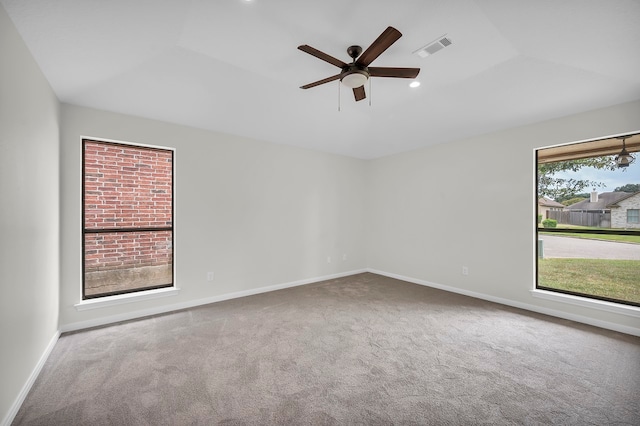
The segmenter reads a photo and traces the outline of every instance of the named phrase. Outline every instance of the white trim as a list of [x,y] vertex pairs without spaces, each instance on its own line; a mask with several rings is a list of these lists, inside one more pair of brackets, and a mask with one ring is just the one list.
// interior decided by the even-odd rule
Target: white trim
[[279,284],[241,291],[178,303],[141,310],[129,312],[111,316],[67,324],[60,327],[61,332],[68,332],[139,318],[193,307],[257,294],[314,283],[367,272],[365,269],[351,271]]
[[640,308],[634,306],[621,304],[584,297],[583,297],[539,289],[534,289],[530,291],[533,297],[576,305],[626,315],[633,317],[640,318]]
[[130,293],[83,300],[74,305],[77,311],[81,311],[134,302],[145,300],[154,299],[162,297],[173,296],[179,294],[181,288],[172,287],[166,288],[156,289]]
[[596,141],[616,138],[624,136],[631,136],[640,133],[640,130],[636,130],[634,131],[614,134],[607,136],[603,136],[575,141],[569,142],[562,142],[554,144],[541,147],[534,148],[534,152],[540,150],[557,147],[570,145]]
[[175,147],[171,147],[156,145],[134,142],[112,139],[100,137],[97,137],[80,135],[81,141],[88,140],[98,142],[102,142],[111,143],[136,147],[150,148],[157,149],[166,150],[170,150],[175,153],[176,149]]
[[566,319],[577,322],[636,336],[640,336],[640,328],[627,326],[606,321],[598,320],[592,318],[547,308],[537,306],[524,303],[458,288],[434,283],[423,280],[377,270],[373,269],[368,269],[369,272],[425,286],[435,288],[501,304],[560,318]]
[[44,351],[40,358],[20,392],[14,401],[5,417],[0,424],[3,426],[9,426],[13,421],[23,403],[40,373],[57,342],[60,336],[60,331],[56,331]]
[[[198,306],[293,287],[339,278],[364,272],[368,272],[426,286],[522,309],[595,326],[636,336],[640,336],[640,328],[631,327],[556,310],[537,306],[467,290],[391,273],[369,268],[290,282],[241,291],[200,299],[115,315],[107,317],[67,324],[60,327],[60,332],[67,332],[109,324]],[[578,301],[575,299],[585,299],[573,296],[557,294],[540,290],[531,290],[533,296],[552,300],[580,305],[585,307],[606,310],[611,312],[640,317],[640,309],[604,302],[587,299]],[[145,298],[131,298],[126,301],[115,301],[111,304],[117,304],[143,300]],[[121,295],[116,297],[122,298],[129,295]]]
[[[368,268],[268,286],[170,305],[143,310],[92,320],[73,323],[61,326],[59,331],[55,333],[23,387],[0,425],[9,426],[13,421],[25,399],[51,353],[60,336],[61,332],[68,332],[177,310],[258,294],[293,287],[334,279],[366,272],[372,273],[443,290],[522,309],[583,323],[632,335],[640,336],[640,328],[630,327],[555,310],[536,306],[471,291],[434,283],[424,280]],[[640,317],[640,309],[633,307],[622,307],[617,304],[592,300],[569,295],[562,295],[541,290],[531,290],[532,296],[558,301]],[[112,296],[121,299],[110,304],[116,304],[132,302],[171,294],[157,295],[144,298],[139,297],[122,300],[124,295]],[[166,289],[164,293],[179,292],[176,288]]]

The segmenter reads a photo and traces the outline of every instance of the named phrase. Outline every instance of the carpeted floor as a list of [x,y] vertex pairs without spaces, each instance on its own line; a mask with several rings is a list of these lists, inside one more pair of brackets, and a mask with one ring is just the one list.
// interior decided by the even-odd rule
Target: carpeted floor
[[367,273],[359,275],[253,296],[62,336],[14,421],[18,425],[257,425],[268,424],[341,425],[353,424],[378,425],[553,424],[572,425],[640,425],[640,338],[557,319]]

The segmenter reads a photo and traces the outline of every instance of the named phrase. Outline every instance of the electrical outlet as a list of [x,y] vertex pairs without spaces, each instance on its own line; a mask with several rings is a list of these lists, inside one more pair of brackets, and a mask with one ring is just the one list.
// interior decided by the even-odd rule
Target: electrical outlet
[[207,272],[207,281],[213,281],[214,279],[214,272]]
[[469,275],[469,270],[467,266],[462,266],[462,274],[466,276],[467,275]]

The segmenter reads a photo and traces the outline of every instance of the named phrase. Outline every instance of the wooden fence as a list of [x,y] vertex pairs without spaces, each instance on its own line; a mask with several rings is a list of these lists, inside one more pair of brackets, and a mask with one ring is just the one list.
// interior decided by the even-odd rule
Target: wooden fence
[[611,213],[571,211],[548,211],[549,217],[551,219],[557,220],[559,224],[568,224],[572,225],[596,227],[607,228],[611,228]]

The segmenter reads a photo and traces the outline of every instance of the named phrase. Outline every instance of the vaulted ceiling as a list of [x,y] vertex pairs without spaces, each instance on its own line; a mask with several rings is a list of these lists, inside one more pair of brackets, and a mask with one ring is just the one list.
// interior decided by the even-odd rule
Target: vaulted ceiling
[[[0,0],[62,102],[85,106],[361,158],[374,158],[430,145],[640,99],[640,0],[433,0],[378,1],[350,0],[297,1],[291,0]],[[348,63],[347,47],[354,44],[367,48],[388,25],[397,28],[404,35],[371,65],[383,67],[420,67],[419,88],[410,88],[408,79],[373,78],[367,99],[356,103],[350,90],[334,82],[302,91],[299,86],[336,74],[339,69],[295,48],[305,43]],[[445,34],[453,44],[424,59],[412,53]]]

